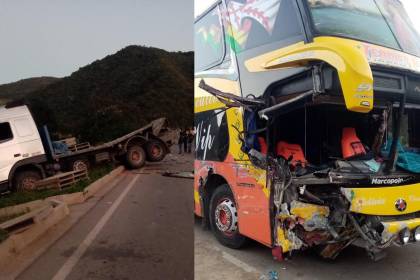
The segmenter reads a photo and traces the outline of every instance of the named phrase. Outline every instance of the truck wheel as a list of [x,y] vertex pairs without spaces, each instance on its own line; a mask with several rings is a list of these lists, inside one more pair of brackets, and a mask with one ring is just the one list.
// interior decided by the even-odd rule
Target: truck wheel
[[25,170],[27,171],[21,171],[15,176],[14,185],[14,189],[19,192],[26,191],[31,191],[35,190],[35,183],[43,178],[41,176],[38,171],[29,170]]
[[146,147],[147,160],[151,162],[158,162],[163,160],[165,156],[165,148],[164,144],[158,141],[156,141],[152,140],[152,141],[147,142]]
[[146,159],[146,155],[144,150],[141,146],[135,145],[133,145],[128,147],[126,155],[126,160],[128,167],[134,169],[141,168],[145,163]]
[[86,159],[76,159],[78,160],[74,160],[71,165],[71,170],[76,171],[85,170],[89,170],[90,165],[88,160]]
[[236,204],[232,194],[228,185],[225,184],[218,187],[213,194],[210,203],[210,212],[209,210],[211,228],[218,241],[225,246],[235,249],[238,249],[245,245],[247,239],[239,233]]

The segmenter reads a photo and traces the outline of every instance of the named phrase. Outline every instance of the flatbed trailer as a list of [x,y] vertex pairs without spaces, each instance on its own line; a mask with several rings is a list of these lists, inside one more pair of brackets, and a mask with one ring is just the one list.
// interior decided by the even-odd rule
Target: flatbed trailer
[[[60,172],[87,169],[91,166],[103,161],[121,162],[129,168],[140,168],[148,161],[155,162],[163,160],[170,151],[170,146],[175,143],[177,136],[176,131],[169,129],[167,120],[164,118],[156,119],[145,126],[111,141],[95,146],[85,145],[81,148],[72,151],[61,141],[52,141],[47,126],[38,129],[28,108],[23,105],[7,106],[0,107],[0,192],[34,189],[36,181],[55,175]],[[62,149],[57,149],[60,144]]]
[[[58,162],[68,161],[69,159],[73,159],[78,164],[70,166],[73,170],[82,167],[80,160],[79,161],[75,160],[82,157],[88,166],[92,163],[108,160],[115,160],[124,161],[123,156],[128,156],[127,154],[128,146],[134,143],[143,148],[145,155],[143,156],[141,150],[139,155],[135,154],[133,156],[139,156],[140,162],[136,164],[132,160],[128,160],[128,167],[134,168],[138,168],[142,166],[146,160],[153,162],[157,162],[163,160],[166,154],[170,152],[169,147],[174,144],[176,136],[175,131],[167,129],[167,121],[164,117],[153,121],[145,126],[120,137],[108,142],[95,146],[90,146],[86,148],[75,151],[70,151],[66,153],[57,154],[53,150],[51,141],[48,136],[45,137],[50,148],[51,158]],[[95,159],[90,157],[95,156]]]

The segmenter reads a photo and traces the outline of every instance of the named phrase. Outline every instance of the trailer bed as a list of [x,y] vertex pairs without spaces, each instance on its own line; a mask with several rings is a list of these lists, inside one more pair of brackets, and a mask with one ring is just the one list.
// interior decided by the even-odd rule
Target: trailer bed
[[85,149],[77,150],[77,151],[60,154],[53,153],[53,159],[61,159],[69,157],[73,157],[79,155],[89,154],[95,152],[99,152],[103,150],[106,150],[115,146],[127,140],[136,135],[141,134],[149,129],[153,135],[157,136],[162,129],[167,123],[166,118],[160,118],[151,122],[145,126],[129,133],[113,140],[97,146],[90,146]]

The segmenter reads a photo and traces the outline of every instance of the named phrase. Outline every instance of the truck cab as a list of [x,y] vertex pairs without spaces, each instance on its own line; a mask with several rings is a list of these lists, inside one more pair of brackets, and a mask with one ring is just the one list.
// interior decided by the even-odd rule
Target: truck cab
[[[9,186],[10,180],[13,176],[12,174],[20,170],[19,166],[26,166],[26,171],[30,171],[29,165],[36,171],[40,170],[35,166],[46,161],[46,156],[39,132],[30,111],[27,106],[1,106],[0,109],[0,187],[4,192]],[[42,176],[41,172],[38,176]]]

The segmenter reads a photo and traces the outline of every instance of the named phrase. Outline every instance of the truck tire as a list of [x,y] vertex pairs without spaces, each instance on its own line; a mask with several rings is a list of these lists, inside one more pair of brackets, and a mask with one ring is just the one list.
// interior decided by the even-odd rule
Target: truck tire
[[31,191],[35,190],[35,182],[41,180],[42,178],[41,174],[39,172],[32,170],[26,170],[22,171],[17,171],[19,172],[15,175],[14,184],[14,190],[20,192],[27,191]]
[[133,145],[128,147],[126,155],[126,162],[128,167],[132,169],[136,169],[140,168],[145,165],[146,158],[146,154],[144,150],[141,146],[137,145]]
[[217,240],[223,245],[233,249],[238,249],[242,247],[246,244],[247,238],[240,234],[237,219],[237,211],[236,204],[231,191],[227,184],[223,184],[215,190],[210,201],[210,206],[209,217],[211,228]]
[[90,166],[89,160],[87,159],[77,159],[73,161],[72,161],[70,166],[70,170],[73,171],[85,170],[89,170]]
[[152,140],[146,143],[146,148],[147,160],[151,162],[158,162],[163,160],[166,154],[165,149],[166,151],[166,148],[162,142],[154,140]]

